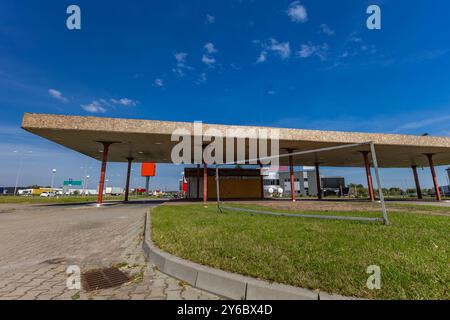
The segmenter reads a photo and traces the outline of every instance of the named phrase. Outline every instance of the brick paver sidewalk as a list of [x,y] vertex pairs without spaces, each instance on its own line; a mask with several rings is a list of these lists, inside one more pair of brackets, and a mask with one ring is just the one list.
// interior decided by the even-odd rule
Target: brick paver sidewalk
[[[142,251],[142,237],[145,213],[150,204],[120,204],[99,208],[89,206],[59,205],[13,205],[1,204],[0,209],[0,299],[180,299],[218,299],[215,296],[187,285],[148,266]],[[78,265],[82,272],[91,269],[119,265],[132,276],[132,281],[117,288],[101,290],[88,293],[83,290],[69,290],[66,285],[67,275],[66,270],[69,265]]]

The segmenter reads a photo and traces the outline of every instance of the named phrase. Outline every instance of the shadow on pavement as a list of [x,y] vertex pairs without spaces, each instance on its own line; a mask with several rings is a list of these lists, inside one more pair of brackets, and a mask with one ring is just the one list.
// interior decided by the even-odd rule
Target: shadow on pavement
[[[127,202],[118,200],[105,201],[98,207],[105,207],[119,205],[125,205],[130,206],[134,205],[153,204],[161,204],[165,202],[170,201],[170,199],[162,199],[152,200],[132,200]],[[75,206],[73,207],[80,206],[97,206],[97,203],[95,201],[91,201],[91,202],[61,203],[36,204],[32,206],[39,207],[68,207]]]

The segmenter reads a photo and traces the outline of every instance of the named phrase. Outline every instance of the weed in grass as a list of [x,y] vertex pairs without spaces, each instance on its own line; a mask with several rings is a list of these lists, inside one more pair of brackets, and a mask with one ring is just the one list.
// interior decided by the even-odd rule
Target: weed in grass
[[80,299],[80,295],[81,294],[77,293],[71,296],[72,301],[73,300],[77,300]]

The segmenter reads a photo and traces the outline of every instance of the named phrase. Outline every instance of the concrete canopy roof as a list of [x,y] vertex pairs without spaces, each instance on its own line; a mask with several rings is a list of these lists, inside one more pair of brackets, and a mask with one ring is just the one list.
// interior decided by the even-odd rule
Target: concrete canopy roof
[[[193,123],[144,120],[120,119],[111,118],[38,114],[24,113],[22,128],[32,133],[96,159],[100,160],[102,156],[101,151],[103,147],[99,141],[114,142],[110,148],[108,160],[114,162],[126,162],[128,157],[132,157],[137,162],[171,163],[171,149],[179,142],[171,142],[171,136],[174,130],[182,128],[193,132]],[[450,165],[450,138],[446,137],[367,133],[289,129],[279,129],[279,136],[280,154],[287,153],[289,148],[296,152],[348,144],[374,142],[380,167],[393,167],[428,166],[428,160],[425,154],[432,154],[435,165]],[[294,156],[294,165],[301,165],[312,166],[317,162],[324,166],[360,167],[364,164],[361,151],[370,151],[369,145],[317,153]],[[267,127],[250,127],[203,124],[203,130],[215,129],[223,135],[228,128],[253,129],[269,128]],[[288,165],[288,157],[281,157],[279,165]],[[248,142],[246,148],[248,153]]]

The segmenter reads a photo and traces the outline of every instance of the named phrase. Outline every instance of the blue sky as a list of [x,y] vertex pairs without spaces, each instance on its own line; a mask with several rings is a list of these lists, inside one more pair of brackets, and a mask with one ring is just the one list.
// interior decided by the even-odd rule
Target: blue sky
[[[21,184],[49,184],[52,167],[57,169],[56,181],[60,182],[67,177],[82,178],[87,166],[93,188],[98,179],[98,162],[22,131],[19,127],[24,112],[50,113],[183,121],[199,120],[211,123],[275,126],[297,128],[416,134],[428,133],[433,135],[450,136],[450,22],[448,15],[450,4],[444,1],[320,1],[316,0],[292,1],[72,1],[35,1],[27,3],[0,0],[0,185],[14,185],[19,164],[19,153],[23,153]],[[153,180],[153,186],[175,189],[182,167],[158,166],[158,177]],[[383,170],[384,185],[414,185],[410,170]],[[382,30],[366,29],[366,7],[371,4],[379,4],[382,14]],[[66,7],[76,3],[81,9],[81,30],[69,31],[66,27]],[[323,174],[344,174],[350,182],[365,183],[362,169],[352,170],[325,168]],[[109,177],[113,185],[123,185],[125,164],[114,164],[109,167]],[[423,186],[432,186],[428,170],[419,170]],[[135,166],[133,185],[144,185]],[[447,184],[443,168],[438,168],[438,179],[441,184]]]

